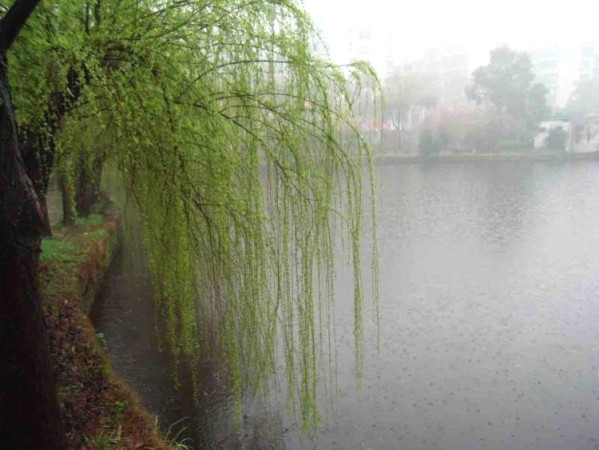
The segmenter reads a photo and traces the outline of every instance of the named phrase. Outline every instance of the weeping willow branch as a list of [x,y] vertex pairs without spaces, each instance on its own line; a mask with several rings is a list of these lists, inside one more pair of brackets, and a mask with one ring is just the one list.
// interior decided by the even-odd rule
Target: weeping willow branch
[[[157,303],[165,318],[169,346],[180,364],[193,364],[217,352],[229,376],[230,387],[239,399],[244,390],[260,387],[264,374],[273,373],[277,341],[283,347],[292,404],[296,404],[306,426],[316,424],[319,367],[333,363],[333,283],[337,233],[343,231],[354,275],[354,340],[357,375],[362,372],[363,304],[361,239],[363,189],[373,190],[372,182],[364,184],[365,161],[371,162],[370,148],[360,134],[357,120],[352,113],[356,87],[363,78],[377,78],[368,66],[360,64],[342,69],[316,59],[309,50],[315,35],[310,20],[294,0],[235,0],[195,1],[105,0],[95,3],[93,18],[87,1],[53,1],[32,20],[52,24],[60,33],[44,33],[33,27],[20,43],[22,56],[13,62],[21,76],[17,105],[27,112],[21,120],[33,126],[51,93],[66,91],[68,68],[86,67],[85,84],[74,107],[67,113],[59,137],[60,163],[65,165],[100,152],[113,162],[139,206]],[[38,63],[33,68],[28,56]]]

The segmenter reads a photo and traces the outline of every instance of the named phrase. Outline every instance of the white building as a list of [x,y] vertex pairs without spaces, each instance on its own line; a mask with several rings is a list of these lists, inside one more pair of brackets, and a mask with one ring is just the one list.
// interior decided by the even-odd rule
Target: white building
[[543,149],[547,147],[547,139],[551,133],[559,129],[566,133],[566,138],[564,148],[566,152],[578,153],[599,152],[599,114],[587,114],[584,118],[575,120],[569,119],[555,119],[542,122],[539,126],[539,131],[535,137],[534,144],[534,149]]

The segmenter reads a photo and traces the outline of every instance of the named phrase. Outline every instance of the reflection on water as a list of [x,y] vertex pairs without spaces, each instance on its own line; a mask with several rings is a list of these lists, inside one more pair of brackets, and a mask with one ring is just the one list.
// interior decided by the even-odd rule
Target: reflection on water
[[141,252],[133,250],[140,243],[135,233],[125,233],[124,246],[116,256],[106,276],[106,282],[93,305],[89,316],[98,332],[103,334],[103,340],[107,352],[110,356],[113,369],[131,385],[140,396],[144,404],[153,412],[170,423],[177,420],[181,406],[177,399],[177,395],[172,386],[166,349],[162,348],[158,339],[155,326],[156,322],[152,300],[151,284],[145,261]]
[[230,437],[231,407],[227,400],[216,402],[202,429],[209,435],[225,432],[206,443],[208,448],[373,449],[587,449],[599,447],[599,293],[599,166],[593,162],[573,164],[522,163],[409,165],[377,168],[379,216],[381,311],[381,350],[376,353],[376,324],[365,323],[364,381],[362,390],[356,390],[353,361],[353,321],[350,270],[340,266],[336,300],[336,339],[338,368],[336,409],[313,434],[299,436],[296,424],[282,408],[269,412],[258,399],[247,402],[242,437]]

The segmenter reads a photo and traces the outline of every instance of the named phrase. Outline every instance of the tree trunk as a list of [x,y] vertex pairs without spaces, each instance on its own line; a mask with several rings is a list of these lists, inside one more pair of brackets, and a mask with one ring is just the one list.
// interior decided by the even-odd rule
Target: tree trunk
[[86,160],[86,155],[82,155],[79,164],[75,186],[75,197],[77,212],[79,215],[84,217],[89,216],[92,211],[92,207],[97,204],[100,199],[100,186],[103,162],[101,155],[94,155],[91,167],[90,168]]
[[14,40],[16,34],[38,2],[34,1],[16,1],[0,23],[0,300],[0,449],[36,449],[61,450],[66,448],[49,355],[47,337],[38,289],[38,263],[41,235],[44,229],[44,213],[26,169],[18,143],[14,110],[8,83],[6,51]]
[[46,200],[52,169],[54,165],[55,150],[56,148],[54,140],[55,129],[51,128],[49,121],[47,121],[48,126],[51,131],[50,137],[46,138],[39,136],[28,130],[25,131],[21,130],[19,142],[25,165],[26,171],[31,180],[43,210],[45,226],[43,236],[51,236],[52,232],[51,227]]
[[73,197],[67,176],[63,174],[59,174],[59,185],[61,194],[63,214],[63,224],[69,226],[74,225],[75,221],[75,215],[74,217],[75,207],[73,201]]
[[[45,117],[43,130],[20,130],[20,143],[27,173],[29,174],[44,211],[46,227],[44,231],[45,236],[51,236],[51,228],[46,203],[47,192],[51,174],[54,167],[56,152],[56,136],[63,128],[65,115],[76,105],[81,95],[83,86],[89,83],[89,75],[87,69],[83,66],[84,78],[80,76],[79,72],[72,68],[67,72],[67,89],[63,92],[56,92],[51,97]],[[68,195],[69,191],[65,176],[60,176],[59,180],[63,204],[63,222],[68,225],[73,225],[75,207],[78,206],[77,193],[75,197],[76,202],[73,206],[73,195]],[[79,192],[76,186],[75,193]]]

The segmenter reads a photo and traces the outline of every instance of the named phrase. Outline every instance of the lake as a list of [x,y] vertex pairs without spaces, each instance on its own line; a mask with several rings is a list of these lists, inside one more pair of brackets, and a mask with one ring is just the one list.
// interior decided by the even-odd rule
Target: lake
[[[296,422],[286,414],[281,401],[274,400],[275,409],[265,409],[261,400],[249,400],[244,430],[249,437],[235,441],[217,433],[228,433],[226,402],[216,403],[199,428],[207,435],[208,448],[365,449],[599,449],[599,226],[599,164],[594,162],[559,163],[518,161],[514,162],[395,165],[376,167],[380,269],[380,349],[376,351],[377,328],[367,307],[365,316],[364,375],[362,388],[357,390],[354,372],[352,285],[349,270],[340,265],[336,297],[337,392],[334,411],[324,416],[322,427],[308,434],[300,434]],[[107,325],[112,321],[108,305],[98,321],[119,373],[119,357],[110,346],[119,347],[118,328]],[[119,295],[109,283],[106,302]],[[151,383],[144,378],[142,392]]]

